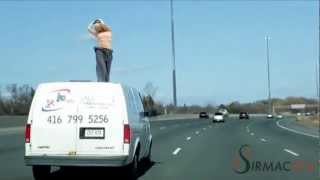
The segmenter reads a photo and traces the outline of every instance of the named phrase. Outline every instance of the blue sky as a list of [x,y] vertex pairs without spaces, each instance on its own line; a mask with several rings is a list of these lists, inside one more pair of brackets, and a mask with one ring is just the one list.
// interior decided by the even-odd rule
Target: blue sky
[[[179,104],[212,104],[228,103],[235,100],[246,102],[267,98],[267,83],[265,51],[265,36],[269,35],[271,39],[271,88],[273,97],[301,96],[314,97],[316,93],[315,84],[315,65],[318,55],[318,22],[317,1],[261,1],[174,1],[175,15],[176,55],[178,99]],[[104,19],[113,29],[113,36],[114,60],[112,65],[111,80],[115,82],[121,82],[142,89],[147,82],[152,82],[158,89],[156,98],[165,103],[172,102],[172,97],[170,16],[169,1],[121,1],[93,2],[89,1],[49,2],[32,1],[22,2],[17,1],[11,2],[1,1],[0,6],[1,37],[0,44],[0,85],[12,83],[36,85],[43,82],[62,81],[80,79],[95,80],[95,57],[93,49],[95,42],[89,38],[86,29],[89,22],[98,17]]]

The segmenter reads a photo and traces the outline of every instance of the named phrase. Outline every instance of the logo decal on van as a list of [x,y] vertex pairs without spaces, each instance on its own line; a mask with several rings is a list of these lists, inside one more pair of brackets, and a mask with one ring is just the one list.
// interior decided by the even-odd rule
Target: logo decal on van
[[100,98],[100,99],[93,96],[85,96],[81,99],[80,103],[88,108],[99,109],[107,109],[114,106],[115,104],[115,99],[114,97],[110,98]]
[[49,92],[47,97],[48,97],[46,101],[42,107],[42,111],[47,112],[52,111],[56,111],[62,109],[66,102],[72,102],[72,100],[69,100],[68,97],[71,93],[71,90],[69,89],[60,89],[56,90]]

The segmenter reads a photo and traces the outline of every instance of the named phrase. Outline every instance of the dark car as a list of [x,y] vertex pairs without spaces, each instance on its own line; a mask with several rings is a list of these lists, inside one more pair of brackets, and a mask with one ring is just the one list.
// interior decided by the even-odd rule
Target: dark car
[[246,112],[240,112],[239,117],[239,119],[249,119],[249,114]]
[[209,117],[208,113],[206,112],[200,112],[199,114],[199,118],[204,118],[208,119]]

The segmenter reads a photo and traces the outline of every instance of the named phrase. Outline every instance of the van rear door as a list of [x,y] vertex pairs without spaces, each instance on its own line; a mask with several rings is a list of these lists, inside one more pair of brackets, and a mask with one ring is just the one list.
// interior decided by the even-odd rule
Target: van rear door
[[76,145],[77,155],[84,156],[93,156],[97,155],[106,156],[115,156],[123,154],[123,136],[124,122],[127,117],[124,94],[121,86],[109,83],[98,83],[94,86],[86,87],[80,87],[84,90],[79,93],[80,102],[78,108],[78,116],[83,116],[83,122],[77,125],[77,129],[79,136]]
[[77,114],[77,105],[76,98],[73,96],[74,90],[73,88],[67,85],[62,85],[54,83],[50,84],[46,84],[39,86],[36,93],[34,101],[36,101],[31,114],[31,142],[30,140],[31,148],[31,153],[34,155],[63,155],[72,154],[76,149],[75,143],[76,141],[76,129],[75,125],[68,123],[68,114]]

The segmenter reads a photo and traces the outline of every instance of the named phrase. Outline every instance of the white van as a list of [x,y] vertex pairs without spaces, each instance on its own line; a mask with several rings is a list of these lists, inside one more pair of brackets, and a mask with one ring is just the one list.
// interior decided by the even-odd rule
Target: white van
[[33,172],[35,179],[46,179],[50,174],[51,165],[60,167],[69,166],[80,166],[121,167],[126,167],[130,176],[134,178],[137,173],[138,163],[142,160],[150,161],[151,154],[152,138],[149,120],[143,107],[141,97],[138,91],[132,88],[115,83],[87,82],[63,82],[59,83],[47,83],[39,85],[36,91],[30,110],[25,133],[25,164],[33,167]]

